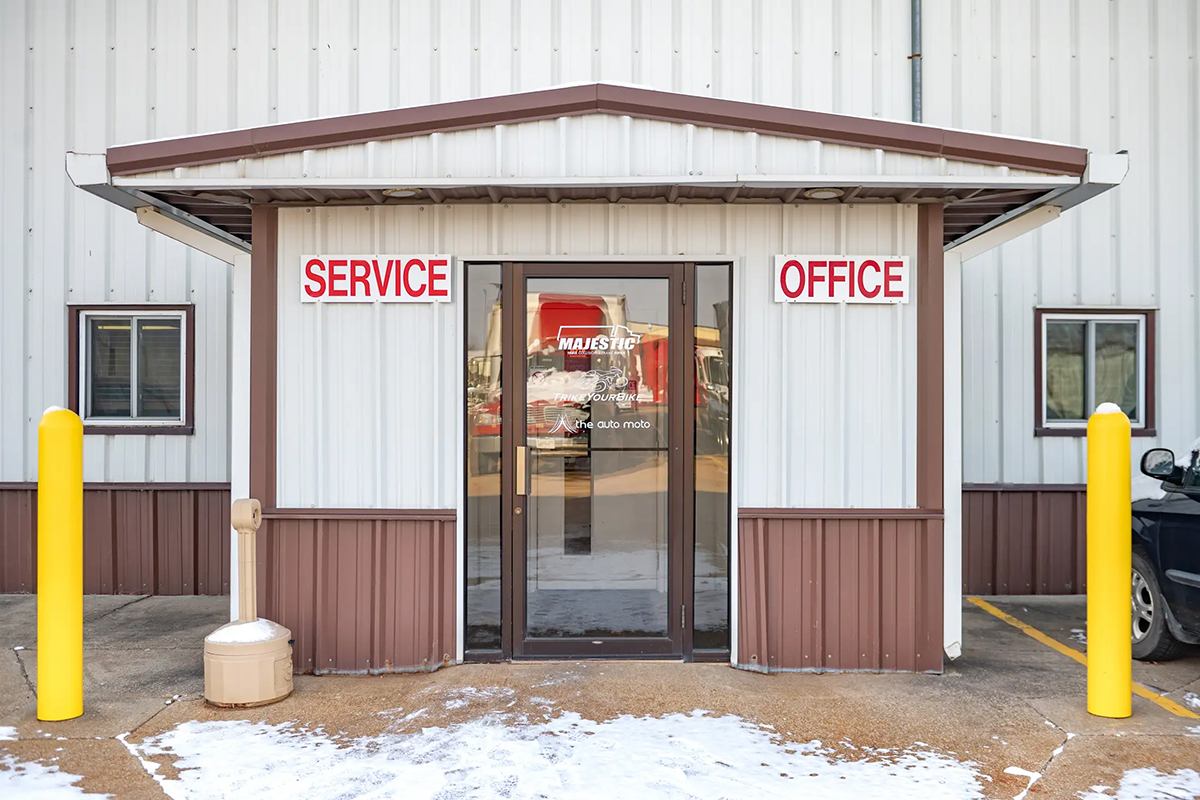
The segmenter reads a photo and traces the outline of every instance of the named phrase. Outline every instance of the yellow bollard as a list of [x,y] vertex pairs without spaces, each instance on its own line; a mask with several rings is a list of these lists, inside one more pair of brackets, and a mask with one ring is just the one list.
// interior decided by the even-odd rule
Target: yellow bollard
[[83,711],[83,640],[82,635],[83,541],[82,537],[83,499],[82,455],[83,429],[80,418],[69,410],[50,408],[43,416],[39,425],[38,470],[37,613],[37,715],[39,720],[54,721],[80,717]]
[[1093,715],[1111,718],[1125,718],[1131,715],[1132,691],[1131,660],[1131,499],[1130,422],[1115,403],[1103,403],[1092,416],[1087,425],[1087,687],[1087,710]]

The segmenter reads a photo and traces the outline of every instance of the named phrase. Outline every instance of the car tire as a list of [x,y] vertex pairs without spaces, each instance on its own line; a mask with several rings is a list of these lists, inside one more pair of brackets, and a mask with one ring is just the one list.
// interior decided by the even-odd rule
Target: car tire
[[1155,574],[1146,555],[1135,548],[1132,553],[1132,654],[1135,659],[1143,661],[1164,661],[1178,658],[1186,652],[1186,646],[1175,639],[1169,629],[1166,619],[1166,606]]

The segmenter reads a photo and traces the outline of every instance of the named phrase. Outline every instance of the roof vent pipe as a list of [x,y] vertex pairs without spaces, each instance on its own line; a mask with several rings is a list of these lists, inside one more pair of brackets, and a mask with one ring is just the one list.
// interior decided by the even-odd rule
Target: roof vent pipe
[[912,104],[911,117],[913,122],[922,123],[922,61],[921,0],[911,0],[911,45],[912,53],[909,58],[911,62],[911,98]]

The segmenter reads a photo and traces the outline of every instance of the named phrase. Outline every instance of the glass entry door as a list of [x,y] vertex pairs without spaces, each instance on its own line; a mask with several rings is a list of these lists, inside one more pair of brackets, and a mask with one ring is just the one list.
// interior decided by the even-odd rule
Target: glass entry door
[[514,656],[605,657],[680,656],[685,609],[682,603],[683,457],[683,411],[679,407],[683,360],[676,354],[682,342],[682,270],[674,265],[555,266],[525,264],[519,283],[524,295],[512,334],[517,341],[514,410],[513,585]]

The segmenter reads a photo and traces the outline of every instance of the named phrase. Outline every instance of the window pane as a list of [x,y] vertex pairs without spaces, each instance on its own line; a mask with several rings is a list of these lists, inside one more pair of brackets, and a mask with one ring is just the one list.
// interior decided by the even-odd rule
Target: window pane
[[695,339],[695,463],[694,556],[695,584],[693,642],[696,649],[729,649],[729,557],[730,511],[729,495],[730,407],[732,388],[732,340],[729,265],[696,265]]
[[1200,487],[1200,465],[1194,451],[1182,457],[1177,453],[1176,464],[1187,463],[1189,471],[1185,474],[1183,483],[1185,487],[1195,489]]
[[1048,321],[1046,327],[1046,360],[1045,369],[1046,391],[1046,420],[1086,420],[1086,359],[1085,354],[1086,322]]
[[1095,404],[1110,402],[1117,404],[1131,420],[1138,421],[1140,413],[1138,406],[1139,390],[1138,371],[1138,322],[1095,322]]
[[158,418],[181,419],[181,318],[169,318],[138,319],[138,416],[146,418]]
[[88,320],[87,343],[89,373],[87,403],[87,416],[95,418],[126,418],[131,415],[130,370],[130,318],[95,317]]
[[467,503],[465,519],[466,551],[466,587],[465,606],[467,650],[492,650],[501,648],[501,447],[501,373],[502,339],[500,294],[502,277],[500,264],[468,264],[466,275],[466,386],[467,448],[466,469]]

